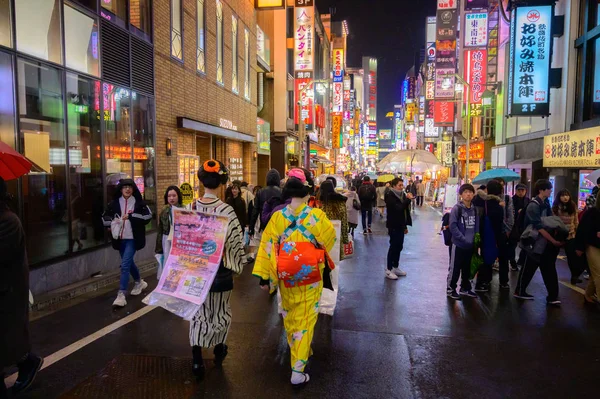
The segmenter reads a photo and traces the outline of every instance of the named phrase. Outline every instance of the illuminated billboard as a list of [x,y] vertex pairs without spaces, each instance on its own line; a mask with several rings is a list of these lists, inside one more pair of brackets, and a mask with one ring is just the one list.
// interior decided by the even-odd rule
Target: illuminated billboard
[[296,71],[303,70],[313,70],[314,33],[314,9],[312,0],[296,0],[294,27],[294,68]]

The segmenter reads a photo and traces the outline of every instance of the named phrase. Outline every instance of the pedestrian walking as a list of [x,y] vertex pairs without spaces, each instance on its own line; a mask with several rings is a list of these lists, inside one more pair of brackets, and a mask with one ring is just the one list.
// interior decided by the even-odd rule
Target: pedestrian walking
[[530,199],[526,196],[527,192],[527,186],[521,183],[516,186],[516,192],[512,199],[514,218],[514,223],[508,246],[508,257],[511,270],[515,271],[519,270],[518,266],[523,266],[525,252],[520,250],[518,261],[516,259],[516,250],[520,237],[524,230],[524,210],[530,201]]
[[590,278],[585,293],[585,303],[595,305],[597,309],[600,298],[600,201],[596,201],[595,206],[589,208],[583,217],[579,225],[576,233],[575,242],[576,253],[581,259],[585,254],[589,268]]
[[226,203],[232,207],[243,230],[247,224],[247,207],[245,201],[242,197],[242,188],[238,183],[234,183],[228,190],[230,191],[230,195],[226,199]]
[[413,195],[412,206],[411,208],[414,212],[414,209],[416,206],[417,191],[416,186],[412,179],[410,179],[407,187],[406,190],[407,193],[411,193]]
[[163,260],[159,263],[157,274],[159,280],[165,263],[170,252],[171,244],[171,240],[169,239],[172,220],[172,207],[183,207],[182,202],[183,198],[180,189],[176,186],[169,186],[165,192],[164,197],[164,206],[160,213],[155,246],[155,254],[163,255]]
[[[504,212],[503,221],[502,236],[499,238],[502,242],[499,248],[503,253],[499,254],[497,266],[497,270],[506,270],[506,282],[508,283],[509,260],[510,252],[510,236],[515,223],[513,203],[510,196],[506,194],[506,184],[503,178],[495,178],[494,180],[501,184],[503,201],[501,203]],[[503,262],[506,264],[501,264]]]
[[344,195],[347,197],[346,204],[347,216],[348,220],[349,232],[352,237],[354,237],[355,228],[358,227],[359,220],[360,216],[361,204],[357,193],[356,192],[356,187],[351,186],[349,191]]
[[[470,269],[471,259],[475,250],[474,245],[475,234],[479,232],[479,218],[476,208],[473,206],[472,201],[475,194],[475,188],[470,184],[464,184],[459,188],[459,193],[461,200],[451,209],[449,220],[449,228],[451,236],[451,248],[448,277],[447,278],[447,296],[455,300],[459,300],[464,296],[476,298],[477,294],[473,292],[470,280]],[[456,293],[458,279],[461,278],[461,285],[460,292]]]
[[319,303],[324,285],[332,286],[324,277],[324,272],[335,266],[326,261],[336,239],[336,233],[331,223],[323,211],[306,205],[314,185],[310,172],[300,169],[291,169],[288,174],[288,179],[284,188],[284,196],[292,198],[291,203],[282,210],[273,214],[263,234],[253,272],[260,280],[260,285],[263,290],[273,292],[278,288],[282,299],[282,314],[291,356],[291,384],[297,385],[309,382],[310,376],[304,372],[308,360],[312,352],[311,345],[319,311]]
[[417,178],[416,181],[417,198],[416,203],[417,201],[417,206],[421,207],[423,206],[425,190],[425,186],[423,182]]
[[198,171],[198,177],[204,188],[204,194],[202,198],[195,201],[192,207],[199,211],[228,218],[228,226],[221,263],[207,297],[205,301],[190,323],[189,335],[193,358],[192,370],[195,376],[200,379],[204,378],[205,368],[202,353],[202,348],[214,347],[215,363],[217,367],[221,365],[228,353],[228,346],[225,344],[232,318],[230,300],[233,288],[233,275],[242,273],[244,252],[242,241],[242,228],[234,209],[229,205],[220,200],[217,195],[221,186],[226,184],[229,178],[229,172],[222,162],[215,160],[207,160]]
[[[2,319],[0,326],[1,345],[0,350],[0,398],[15,397],[30,387],[43,364],[43,359],[31,352],[31,345],[29,333],[29,269],[26,251],[24,229],[18,216],[9,209],[9,197],[5,181],[0,176],[0,253],[2,257],[0,264],[0,312]],[[18,378],[9,391],[6,386],[4,380],[4,369],[16,365],[18,368]]]
[[365,235],[373,233],[371,227],[372,221],[373,206],[376,204],[377,195],[375,187],[373,185],[369,176],[364,176],[362,184],[358,190],[358,194],[361,205],[361,215],[363,231],[364,236]]
[[530,225],[532,230],[537,231],[538,236],[532,248],[527,248],[525,258],[524,265],[520,270],[516,288],[514,294],[515,298],[526,300],[534,300],[533,295],[528,294],[526,290],[534,275],[538,268],[541,270],[542,275],[548,294],[546,299],[548,305],[558,306],[562,303],[558,298],[559,293],[558,278],[555,264],[560,248],[564,243],[557,240],[546,229],[541,218],[551,215],[551,207],[548,199],[551,194],[552,188],[552,184],[547,180],[541,179],[536,182],[534,189],[536,196],[529,204],[525,211],[525,222],[526,230]]
[[376,202],[377,207],[380,218],[384,219],[384,214],[386,207],[385,198],[385,194],[386,192],[389,188],[389,182],[388,184],[382,183],[378,183],[376,190],[377,197]]
[[[505,209],[506,205],[502,196],[502,188],[501,183],[495,180],[491,180],[487,185],[487,193],[481,190],[477,192],[478,196],[474,199],[473,204],[477,209],[480,216],[480,229],[482,244],[482,255],[484,262],[477,275],[476,292],[488,292],[492,278],[492,268],[496,258],[500,258],[500,289],[509,289],[508,264],[506,245],[507,245],[507,238],[504,225]],[[491,255],[495,252],[495,256]]]
[[576,251],[575,237],[579,222],[577,206],[573,200],[570,193],[566,188],[558,192],[552,207],[552,213],[556,216],[560,217],[564,224],[569,229],[569,233],[564,248],[567,257],[567,261],[571,274],[571,284],[575,285],[582,282],[579,278],[583,272],[583,269],[581,259],[577,256]]
[[393,280],[397,280],[400,276],[407,276],[406,272],[399,268],[401,253],[403,249],[405,235],[408,234],[408,226],[412,226],[412,219],[410,213],[410,205],[413,198],[412,194],[404,192],[403,179],[396,178],[391,181],[391,187],[385,195],[385,199],[388,215],[386,225],[390,239],[387,257],[387,269],[385,273],[386,278]]
[[250,217],[253,213],[253,209],[254,205],[255,197],[250,186],[247,182],[243,181],[240,185],[240,195],[244,202],[246,209],[246,213],[247,217],[242,225],[242,228],[249,228]]
[[[282,192],[280,187],[281,179],[279,172],[275,169],[272,169],[268,171],[266,178],[266,185],[258,194],[255,198],[255,202],[249,224],[249,234],[252,236],[263,231],[267,225],[262,224],[260,220],[261,214],[265,203],[273,197],[277,197],[281,198]],[[255,230],[256,223],[259,223],[259,227],[258,231]]]
[[321,184],[319,196],[320,209],[324,212],[330,221],[335,220],[340,220],[341,224],[341,230],[339,239],[340,245],[340,261],[344,256],[344,244],[347,244],[349,241],[348,237],[349,231],[348,221],[346,209],[346,197],[336,192],[332,181],[328,180]]
[[112,229],[113,221],[117,222],[119,233],[116,239],[113,235],[112,247],[120,252],[121,260],[121,273],[119,289],[117,297],[113,303],[113,307],[123,307],[127,305],[126,296],[130,273],[134,280],[134,286],[129,295],[135,296],[140,295],[148,285],[141,277],[134,260],[135,253],[145,247],[146,242],[145,227],[152,219],[152,212],[144,201],[140,192],[133,179],[121,179],[116,190],[115,198],[108,206],[102,217],[105,226]]

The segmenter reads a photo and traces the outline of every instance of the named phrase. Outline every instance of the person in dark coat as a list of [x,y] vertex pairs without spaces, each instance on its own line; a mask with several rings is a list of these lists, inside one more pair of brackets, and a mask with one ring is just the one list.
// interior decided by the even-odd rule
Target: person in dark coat
[[112,239],[112,245],[114,249],[119,251],[122,259],[120,285],[118,295],[112,306],[123,307],[127,304],[125,297],[129,280],[130,273],[135,281],[134,287],[131,292],[132,296],[140,295],[148,285],[141,277],[138,269],[134,262],[135,252],[144,248],[146,243],[145,226],[152,221],[152,213],[144,201],[140,192],[135,183],[132,179],[123,179],[119,182],[114,200],[109,204],[102,218],[105,226],[110,228],[112,220],[119,216],[124,221],[119,239]]
[[373,208],[375,206],[377,197],[376,189],[372,183],[369,176],[364,176],[362,184],[358,190],[358,194],[361,205],[361,208],[363,232],[364,235],[373,233],[371,229]]
[[[280,187],[281,177],[279,173],[276,169],[272,169],[267,173],[266,180],[267,186],[260,191],[255,199],[255,202],[249,225],[249,234],[250,236],[254,235],[255,226],[261,215],[262,210],[265,203],[274,197],[281,197],[282,191]],[[267,225],[260,224],[259,231],[263,231]]]
[[226,203],[231,206],[234,210],[240,224],[243,227],[247,225],[247,208],[244,200],[241,195],[241,186],[235,182],[230,188],[230,195],[226,199]]
[[43,364],[43,359],[31,353],[31,345],[29,335],[29,271],[25,243],[25,234],[19,218],[8,207],[9,197],[6,184],[0,177],[0,253],[2,257],[0,264],[0,311],[2,318],[0,325],[1,344],[0,351],[0,398],[8,397],[9,392],[4,382],[4,368],[10,367],[14,365],[18,365],[18,378],[10,391],[11,396],[15,396],[29,387]]
[[386,225],[390,239],[390,244],[387,257],[387,263],[386,278],[393,280],[397,280],[399,276],[405,276],[408,274],[399,268],[400,257],[404,242],[405,235],[408,234],[408,226],[412,226],[412,218],[410,214],[410,207],[413,195],[404,191],[403,180],[399,178],[396,178],[391,181],[391,187],[385,194],[385,201],[387,209],[387,221]]

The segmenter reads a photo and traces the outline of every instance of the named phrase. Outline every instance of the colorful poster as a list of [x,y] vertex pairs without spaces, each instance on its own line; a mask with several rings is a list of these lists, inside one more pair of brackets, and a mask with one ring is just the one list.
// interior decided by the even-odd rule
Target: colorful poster
[[221,262],[228,225],[228,218],[185,209],[173,208],[173,238],[172,247],[157,287],[150,296],[148,304],[158,304],[170,311],[174,310],[166,304],[154,303],[152,296],[156,294],[164,295],[191,303],[198,306],[203,304],[209,292]]
[[435,93],[435,99],[453,99],[455,94],[455,68],[436,68]]
[[553,6],[546,6],[519,7],[513,10],[511,20],[511,34],[508,94],[509,110],[509,116],[549,116],[549,80],[552,44],[552,28]]
[[483,12],[479,13],[465,13],[465,24],[464,47],[483,47],[487,46],[488,34],[488,16],[487,12]]

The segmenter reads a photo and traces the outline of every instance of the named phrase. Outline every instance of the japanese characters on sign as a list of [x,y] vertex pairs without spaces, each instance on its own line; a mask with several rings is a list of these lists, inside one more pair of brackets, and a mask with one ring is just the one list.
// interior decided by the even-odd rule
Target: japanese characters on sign
[[295,0],[295,6],[294,43],[294,62],[296,71],[303,70],[313,70],[314,22],[314,13],[313,0]]
[[435,99],[453,99],[455,94],[455,68],[436,68],[435,93]]
[[334,82],[333,85],[333,108],[332,112],[336,113],[340,113],[343,112],[343,103],[344,105],[343,96],[343,82],[341,81],[339,82]]
[[596,127],[572,132],[545,136],[544,139],[544,148],[543,167],[583,167],[600,168],[600,128]]
[[425,129],[424,136],[428,138],[435,138],[439,137],[439,134],[438,127],[435,126],[435,123],[433,118],[426,118],[425,121]]
[[[300,101],[302,110],[302,117],[306,125],[306,129],[310,131],[313,120],[313,115],[314,89],[312,82],[312,71],[299,72],[297,71],[295,75],[295,94],[296,102]],[[298,105],[295,108],[295,123],[299,124]],[[312,85],[309,88],[305,89],[307,85]]]
[[342,82],[344,77],[344,49],[333,49],[333,82]]
[[453,162],[452,159],[453,156],[452,151],[452,142],[450,141],[440,141],[438,145],[441,146],[441,160],[444,166],[451,166]]
[[[469,146],[469,160],[471,161],[476,160],[480,160],[484,159],[484,141],[472,141]],[[462,145],[458,147],[457,156],[458,160],[466,161],[466,145]]]
[[467,47],[483,47],[487,46],[488,36],[488,16],[487,12],[483,12],[479,13],[465,13],[465,23],[464,46]]
[[519,7],[513,10],[511,20],[511,35],[508,96],[509,106],[509,116],[549,116],[549,80],[552,44],[551,27],[553,12],[553,6],[534,6],[530,7]]
[[486,89],[487,77],[487,50],[469,50],[465,52],[465,59],[466,65],[464,78],[470,85],[470,89],[465,87],[466,92],[465,101],[469,99],[470,104],[481,104],[483,94]]
[[436,40],[453,40],[457,37],[458,14],[457,10],[438,10],[437,13],[436,36]]
[[446,127],[454,125],[454,103],[445,101],[436,101],[434,108],[434,125],[437,127]]
[[340,148],[342,147],[341,143],[343,138],[341,133],[342,125],[342,115],[340,114],[336,114],[332,115],[332,147],[335,148]]
[[433,80],[429,80],[425,82],[425,97],[427,100],[431,100],[434,99],[435,95],[435,83]]
[[456,9],[458,4],[458,0],[438,0],[437,4],[437,8],[438,10],[451,9]]

